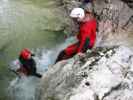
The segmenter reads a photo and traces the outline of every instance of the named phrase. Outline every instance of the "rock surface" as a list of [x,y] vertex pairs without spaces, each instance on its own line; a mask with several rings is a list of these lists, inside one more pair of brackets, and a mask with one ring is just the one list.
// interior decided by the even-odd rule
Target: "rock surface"
[[46,73],[44,75],[41,83],[40,92],[39,91],[40,95],[38,93],[38,100],[132,100],[133,96],[131,95],[133,86],[132,82],[133,64],[133,53],[131,48],[123,46],[119,46],[121,47],[111,47],[113,48],[107,47],[101,48],[97,48],[92,51],[88,51],[87,55],[86,57],[81,59],[77,56],[67,61],[63,61],[58,63],[54,66],[50,67]]

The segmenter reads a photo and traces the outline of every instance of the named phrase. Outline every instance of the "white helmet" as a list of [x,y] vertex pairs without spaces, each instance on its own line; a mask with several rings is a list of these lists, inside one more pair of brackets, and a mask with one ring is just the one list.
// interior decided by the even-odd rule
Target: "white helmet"
[[80,8],[75,8],[71,11],[70,16],[70,17],[75,18],[83,19],[85,15],[84,9]]

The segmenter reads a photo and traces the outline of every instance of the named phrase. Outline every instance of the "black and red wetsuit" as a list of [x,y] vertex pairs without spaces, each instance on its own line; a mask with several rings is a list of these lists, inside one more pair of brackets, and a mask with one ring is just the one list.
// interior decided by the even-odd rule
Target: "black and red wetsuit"
[[94,46],[96,38],[96,25],[97,27],[96,22],[96,20],[94,19],[84,22],[83,21],[80,25],[80,32],[77,36],[78,42],[69,46],[64,50],[60,53],[56,61],[57,62],[64,59],[67,59],[72,57],[76,54],[80,52],[84,53],[84,51],[85,53],[87,49],[90,49]]
[[35,60],[33,58],[27,59],[23,59],[20,55],[19,59],[20,63],[21,63],[19,71],[23,73],[28,76],[33,75],[31,76],[35,76],[40,78],[43,76],[41,75],[38,73],[37,74],[36,64]]

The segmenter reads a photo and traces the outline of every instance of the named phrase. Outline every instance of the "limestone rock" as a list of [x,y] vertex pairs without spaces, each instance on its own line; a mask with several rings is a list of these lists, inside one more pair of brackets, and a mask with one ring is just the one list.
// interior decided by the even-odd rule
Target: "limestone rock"
[[[133,54],[132,49],[124,46],[119,46],[121,47],[115,47],[109,48],[111,47],[98,48],[93,51],[88,52],[86,56],[86,57],[81,59],[77,56],[69,60],[60,62],[48,69],[48,71],[44,74],[39,91],[40,91],[39,100],[119,100],[114,98],[120,98],[124,98],[121,100],[132,100],[130,99],[125,99],[128,98],[133,98],[133,96],[129,94],[125,93],[128,91],[128,92],[132,92],[132,86],[133,88],[132,81],[132,76],[133,58]],[[120,94],[122,93],[123,95]]]

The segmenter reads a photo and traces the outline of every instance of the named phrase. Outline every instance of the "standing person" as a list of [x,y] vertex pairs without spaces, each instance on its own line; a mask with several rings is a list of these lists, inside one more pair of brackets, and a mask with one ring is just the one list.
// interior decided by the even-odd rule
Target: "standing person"
[[76,54],[80,55],[78,56],[83,56],[83,52],[84,54],[87,50],[88,49],[92,49],[95,43],[96,37],[96,23],[97,23],[95,18],[94,17],[93,12],[92,14],[92,9],[85,9],[85,10],[81,8],[75,8],[71,11],[70,16],[70,17],[79,22],[80,26],[80,30],[78,35],[76,36],[78,40],[78,42],[76,42],[76,43],[69,46],[65,49],[61,51],[56,60],[56,62],[63,60],[68,59],[72,57]]
[[41,75],[40,74],[36,72],[36,63],[32,56],[34,56],[34,54],[32,54],[30,50],[26,49],[23,49],[20,53],[19,57],[20,67],[17,71],[19,73],[21,73],[25,75],[30,76],[30,75],[35,76],[39,78],[40,78],[43,76]]

